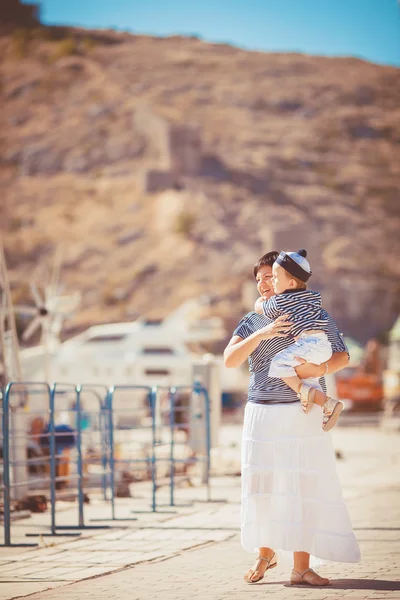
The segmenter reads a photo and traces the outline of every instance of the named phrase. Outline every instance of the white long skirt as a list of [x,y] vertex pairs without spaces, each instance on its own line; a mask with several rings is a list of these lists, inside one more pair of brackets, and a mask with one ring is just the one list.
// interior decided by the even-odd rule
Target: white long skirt
[[264,405],[247,402],[245,411],[242,447],[242,483],[241,538],[243,548],[249,552],[258,551],[258,547],[269,547],[277,551],[304,551],[319,559],[341,562],[360,562],[360,553],[342,493],[336,470],[335,456],[330,433],[322,431],[322,409],[315,405],[308,415],[303,412],[300,403],[288,404]]

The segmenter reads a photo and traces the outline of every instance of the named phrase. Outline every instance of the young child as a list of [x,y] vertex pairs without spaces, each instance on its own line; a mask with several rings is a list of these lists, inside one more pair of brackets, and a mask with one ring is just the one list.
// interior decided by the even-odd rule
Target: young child
[[276,354],[270,365],[269,376],[280,378],[292,389],[296,392],[303,405],[303,409],[307,414],[315,403],[323,407],[323,430],[328,431],[335,425],[344,406],[343,402],[334,400],[326,396],[322,390],[317,377],[303,381],[297,375],[294,367],[302,363],[295,357],[300,357],[308,362],[319,365],[329,360],[332,355],[332,349],[326,334],[327,321],[322,310],[320,294],[307,289],[307,282],[312,273],[310,266],[306,258],[307,254],[306,250],[302,249],[297,252],[281,252],[272,268],[273,275],[272,284],[276,295],[265,301],[261,298],[256,301],[255,311],[271,319],[284,315],[293,323],[291,334],[295,337],[295,342],[287,348]]

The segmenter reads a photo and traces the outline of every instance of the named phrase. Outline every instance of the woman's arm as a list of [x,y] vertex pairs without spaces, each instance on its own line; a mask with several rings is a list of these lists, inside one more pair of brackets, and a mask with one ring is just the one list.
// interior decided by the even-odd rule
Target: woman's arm
[[327,374],[338,372],[347,366],[349,362],[349,356],[346,345],[340,332],[336,324],[332,318],[327,312],[323,310],[327,320],[327,336],[332,348],[332,357],[326,362],[321,365],[305,364],[303,360],[299,359],[302,364],[296,368],[296,372],[300,378],[318,377],[322,377]]
[[230,341],[224,352],[224,363],[227,368],[233,368],[241,366],[249,356],[258,346],[261,340],[259,334],[259,330],[243,340],[240,336],[233,336]]
[[327,362],[320,365],[309,363],[298,357],[296,357],[298,361],[302,363],[302,364],[295,368],[297,374],[301,379],[314,378],[319,378],[324,376],[327,374],[331,374],[340,371],[348,365],[349,361],[349,356],[347,352],[343,351],[341,352],[335,352]]
[[332,357],[325,363],[328,367],[326,374],[331,374],[337,372],[341,370],[347,366],[350,360],[349,355],[346,351],[337,352],[333,353]]
[[233,336],[230,341],[224,352],[224,363],[227,368],[232,368],[239,367],[250,355],[257,348],[261,341],[276,337],[285,337],[288,335],[288,331],[292,325],[292,323],[287,321],[285,316],[281,316],[269,325],[253,333],[244,339],[237,335]]

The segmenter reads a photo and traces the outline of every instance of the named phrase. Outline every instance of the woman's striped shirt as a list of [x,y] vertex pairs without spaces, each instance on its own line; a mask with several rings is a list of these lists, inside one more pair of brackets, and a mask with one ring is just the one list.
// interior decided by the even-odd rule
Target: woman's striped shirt
[[[277,353],[294,343],[294,338],[291,334],[286,337],[275,337],[268,340],[263,340],[248,358],[250,377],[248,392],[248,401],[263,404],[293,403],[299,401],[294,391],[290,388],[280,379],[268,377],[271,360]],[[251,311],[241,319],[233,334],[245,339],[258,330],[270,324],[273,320]],[[349,352],[335,323],[331,317],[326,311],[322,310],[323,317],[327,319],[327,325],[326,332],[332,347],[332,352]],[[321,377],[320,382],[324,391],[326,392],[325,380]]]

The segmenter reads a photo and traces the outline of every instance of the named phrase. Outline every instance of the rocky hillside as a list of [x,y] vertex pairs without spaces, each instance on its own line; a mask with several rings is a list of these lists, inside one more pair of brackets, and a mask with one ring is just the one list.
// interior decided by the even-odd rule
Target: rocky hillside
[[307,247],[313,268],[312,288],[323,291],[325,305],[345,331],[363,341],[389,328],[399,311],[399,263],[400,81],[398,70],[350,58],[336,59],[290,54],[265,54],[183,37],[158,38],[106,31],[42,27],[4,31],[0,38],[1,73],[0,104],[0,229],[10,270],[14,299],[28,299],[27,284],[38,265],[49,263],[60,241],[64,249],[63,283],[67,290],[83,290],[82,311],[67,323],[69,333],[95,322],[132,319],[141,313],[150,317],[162,316],[188,298],[206,294],[212,297],[210,312],[226,317],[229,326],[250,308],[244,286],[251,278],[252,265],[260,254],[271,249]]

